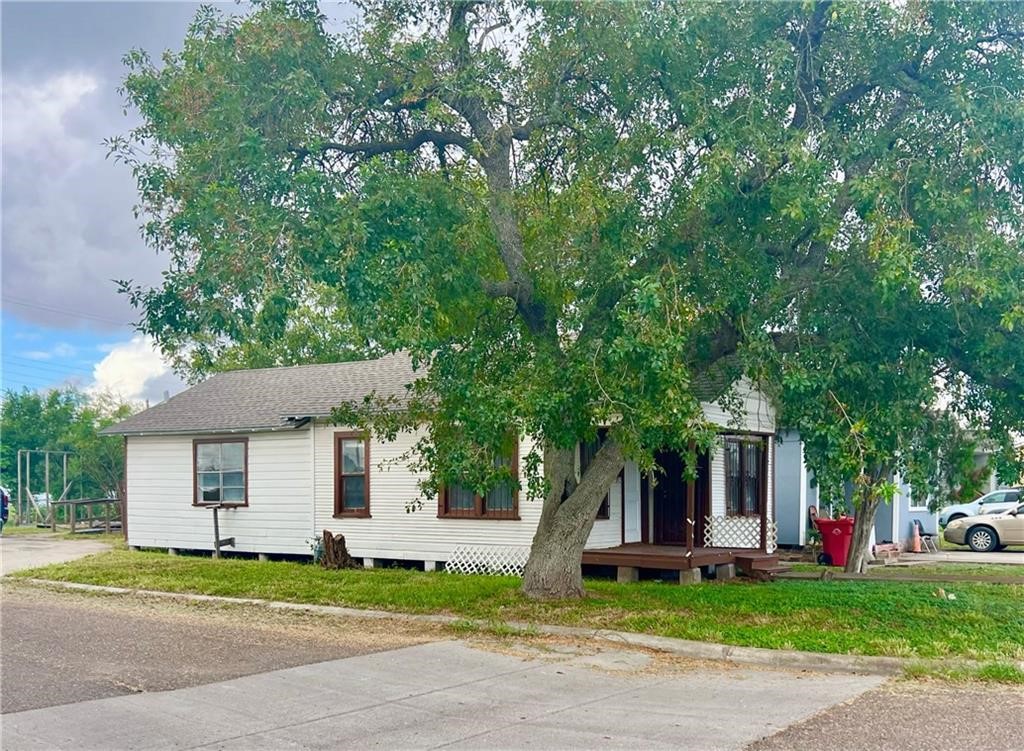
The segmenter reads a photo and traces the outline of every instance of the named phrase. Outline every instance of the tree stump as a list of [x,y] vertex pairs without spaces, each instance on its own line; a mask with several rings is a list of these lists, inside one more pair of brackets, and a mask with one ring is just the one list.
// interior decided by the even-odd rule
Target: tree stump
[[354,568],[358,566],[347,550],[344,535],[340,534],[336,535],[328,530],[323,530],[323,551],[320,564],[327,569],[337,569]]

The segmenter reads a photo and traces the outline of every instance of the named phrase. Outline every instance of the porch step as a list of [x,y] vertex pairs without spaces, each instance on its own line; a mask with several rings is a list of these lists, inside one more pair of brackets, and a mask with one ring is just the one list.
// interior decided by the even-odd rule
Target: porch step
[[779,557],[773,554],[757,553],[737,553],[735,556],[735,561],[737,568],[746,572],[758,571],[762,571],[766,572],[787,569],[779,565]]

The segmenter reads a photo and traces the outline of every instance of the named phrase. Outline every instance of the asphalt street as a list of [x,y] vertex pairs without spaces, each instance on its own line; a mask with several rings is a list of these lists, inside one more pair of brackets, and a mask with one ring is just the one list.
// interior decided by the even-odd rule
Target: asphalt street
[[292,619],[261,611],[167,603],[145,599],[71,595],[6,582],[0,600],[0,712],[7,713],[128,694],[163,691],[205,684],[246,675],[416,643],[424,637],[390,635],[386,625],[367,624],[356,633],[323,619]]
[[975,685],[946,685],[931,683],[893,682],[819,714],[751,746],[748,751],[784,751],[825,748],[831,751],[942,751],[1019,751],[1024,748],[1024,688]]

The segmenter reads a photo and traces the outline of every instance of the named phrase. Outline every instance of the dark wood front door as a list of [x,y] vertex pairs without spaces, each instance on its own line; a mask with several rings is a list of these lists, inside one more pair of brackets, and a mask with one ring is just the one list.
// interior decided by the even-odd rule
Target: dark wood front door
[[[662,471],[658,474],[653,496],[654,544],[686,545],[687,495],[687,483],[683,480],[684,466],[683,456],[674,451],[662,451],[655,454],[655,460]],[[704,527],[709,501],[709,456],[704,452],[698,456],[697,474],[695,492],[694,547],[703,547]]]

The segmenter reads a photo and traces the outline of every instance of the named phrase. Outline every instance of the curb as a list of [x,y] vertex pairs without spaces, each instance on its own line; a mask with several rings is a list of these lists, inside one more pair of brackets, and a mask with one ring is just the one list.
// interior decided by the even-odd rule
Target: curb
[[[985,663],[968,660],[911,659],[895,657],[820,653],[738,646],[619,631],[516,622],[488,622],[447,615],[415,614],[338,606],[293,603],[255,598],[244,598],[138,589],[29,578],[12,580],[51,588],[107,594],[128,595],[193,602],[256,606],[272,610],[313,613],[327,616],[400,621],[446,625],[469,623],[478,626],[501,626],[529,633],[597,639],[668,653],[688,658],[762,667],[805,671],[893,676],[901,674],[909,667],[943,668],[980,666]],[[1024,670],[1024,660],[1017,665]]]
[[[962,583],[966,584],[979,583],[1018,585],[1024,584],[1024,574],[1017,576],[958,574],[872,574],[833,572],[831,577],[836,580],[847,581],[868,581],[917,583],[934,584],[938,583],[957,584]],[[799,580],[821,580],[822,574],[818,572],[790,571],[776,574],[776,579]]]

